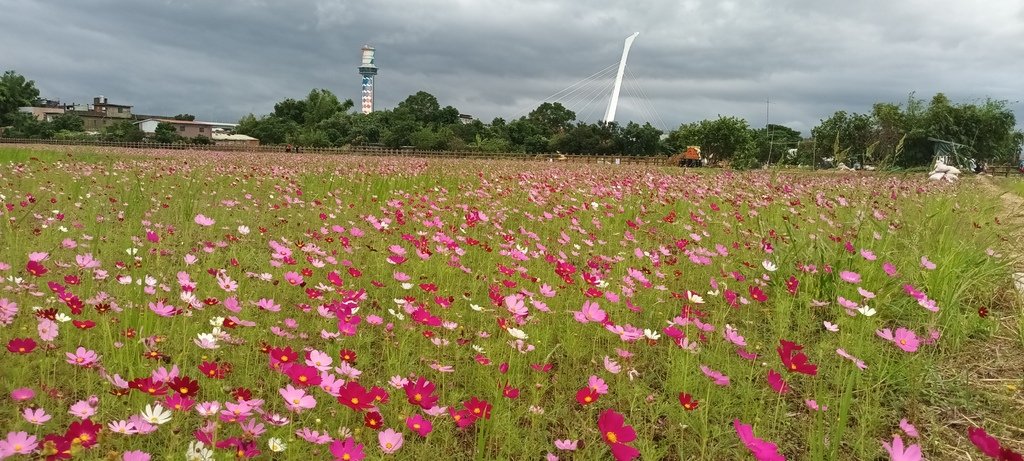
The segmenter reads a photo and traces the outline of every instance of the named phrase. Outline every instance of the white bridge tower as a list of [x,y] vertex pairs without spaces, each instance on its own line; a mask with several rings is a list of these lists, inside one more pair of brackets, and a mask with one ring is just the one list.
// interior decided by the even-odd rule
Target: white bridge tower
[[622,54],[608,107],[603,122],[613,122],[615,118],[622,81],[627,59],[632,43],[639,34],[638,31],[625,39],[624,48]]

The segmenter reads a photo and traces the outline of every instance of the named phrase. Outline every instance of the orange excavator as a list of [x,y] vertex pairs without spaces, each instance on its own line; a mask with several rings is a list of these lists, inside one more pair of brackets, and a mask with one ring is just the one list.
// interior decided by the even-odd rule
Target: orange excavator
[[703,160],[701,154],[700,146],[687,146],[686,150],[675,155],[671,159],[671,164],[675,164],[679,166],[688,167],[698,167],[703,166]]

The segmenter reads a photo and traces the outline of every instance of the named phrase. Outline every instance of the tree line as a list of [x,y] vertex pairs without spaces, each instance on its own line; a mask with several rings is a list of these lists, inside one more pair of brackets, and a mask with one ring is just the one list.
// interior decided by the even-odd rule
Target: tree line
[[[588,123],[577,119],[573,111],[556,102],[544,102],[524,116],[508,121],[497,117],[489,123],[461,117],[458,108],[442,106],[434,95],[421,91],[406,98],[393,109],[361,114],[350,99],[342,100],[328,90],[314,89],[303,99],[285,99],[274,105],[273,112],[260,116],[249,114],[240,119],[236,132],[258,138],[262,144],[319,147],[376,146],[429,150],[653,156],[678,154],[688,146],[700,146],[705,160],[745,168],[769,164],[810,165],[824,162],[899,167],[928,164],[933,158],[935,138],[957,144],[959,153],[980,162],[1011,163],[1019,156],[1024,139],[1007,101],[990,99],[956,104],[940,92],[927,101],[912,94],[902,103],[881,102],[873,105],[869,113],[836,112],[813,128],[808,138],[790,127],[774,124],[756,128],[740,117],[726,116],[686,123],[667,133],[649,124]],[[64,113],[50,121],[39,121],[17,108],[31,105],[40,95],[33,82],[9,70],[0,79],[0,124],[6,137],[32,138],[95,139],[138,142],[145,136],[131,120],[117,123],[96,134],[84,134],[80,117]],[[152,139],[158,142],[210,142],[206,139],[181,139],[171,125],[161,123]],[[174,118],[189,120],[195,117],[182,113]]]

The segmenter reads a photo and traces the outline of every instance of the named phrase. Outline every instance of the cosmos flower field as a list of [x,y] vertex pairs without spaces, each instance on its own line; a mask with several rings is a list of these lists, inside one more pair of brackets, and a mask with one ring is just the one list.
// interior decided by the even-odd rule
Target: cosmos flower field
[[[710,172],[610,165],[170,152],[5,148],[0,163],[0,337],[2,341],[0,459],[216,460],[243,458],[275,460],[448,459],[845,460],[1018,459],[1017,433],[975,411],[1009,402],[969,383],[940,385],[963,352],[1001,337],[1019,350],[1021,338],[1002,330],[1000,319],[1021,317],[1010,283],[1012,256],[1004,253],[1005,224],[982,192],[965,184],[927,182],[918,176]],[[950,424],[940,407],[953,398],[968,423]]]

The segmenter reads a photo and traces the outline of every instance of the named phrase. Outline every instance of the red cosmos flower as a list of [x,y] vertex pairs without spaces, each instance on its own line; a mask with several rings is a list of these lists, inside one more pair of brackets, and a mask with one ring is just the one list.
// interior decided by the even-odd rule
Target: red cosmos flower
[[465,409],[469,411],[474,419],[489,419],[492,406],[485,400],[479,400],[474,395],[470,400],[463,403]]
[[389,402],[390,395],[385,389],[378,386],[374,386],[368,391],[368,395],[373,399],[374,404],[381,404]]
[[155,381],[150,377],[146,377],[144,378],[138,378],[134,379],[129,382],[129,387],[152,396],[165,395],[168,389],[165,383]]
[[39,277],[47,273],[48,269],[44,265],[37,261],[31,260],[26,264],[26,269],[30,274],[34,276]]
[[510,399],[516,399],[520,396],[520,391],[516,388],[512,387],[506,384],[503,389],[503,396]]
[[464,409],[460,410],[456,410],[452,407],[448,407],[448,412],[459,428],[464,428],[468,427],[473,424],[475,420],[469,410]]
[[272,364],[279,362],[286,364],[295,363],[298,358],[298,353],[291,349],[291,348],[287,346],[283,348],[271,347],[267,350],[270,356]]
[[791,295],[795,295],[799,286],[799,282],[794,276],[790,276],[786,281],[786,289]]
[[96,325],[95,321],[89,320],[81,321],[77,320],[73,320],[72,323],[77,328],[85,330],[95,327]]
[[381,414],[377,412],[367,412],[364,417],[364,424],[365,426],[374,430],[380,430],[384,425],[383,418]]
[[985,318],[987,317],[989,312],[988,311],[987,307],[982,306],[978,308],[978,314],[980,318]]
[[179,376],[168,381],[167,385],[172,390],[182,396],[191,397],[196,395],[199,389],[199,384],[197,381],[185,376]]
[[339,394],[337,398],[338,402],[358,412],[374,407],[374,397],[368,393],[365,388],[355,381],[349,381],[339,388]]
[[553,365],[549,363],[544,363],[546,364],[533,364],[529,365],[536,371],[541,372],[548,372],[552,369]]
[[755,300],[759,302],[765,302],[768,298],[761,288],[757,286],[751,285],[748,290],[751,297]]
[[692,411],[698,408],[699,404],[698,400],[693,398],[690,394],[684,392],[680,392],[679,397],[679,401],[683,408],[688,411]]
[[201,372],[207,377],[213,379],[224,379],[231,370],[231,364],[224,362],[226,363],[203,361],[198,367]]
[[602,439],[609,447],[614,458],[618,461],[627,461],[639,457],[640,451],[626,444],[636,439],[636,433],[632,427],[624,424],[624,417],[620,414],[611,409],[606,409],[599,417],[597,423],[599,431],[602,435]]
[[289,367],[285,373],[292,381],[297,386],[303,387],[320,385],[321,380],[319,370],[314,367],[296,363]]
[[801,373],[813,376],[817,374],[817,366],[808,363],[808,357],[803,353],[798,351],[803,350],[803,346],[797,344],[783,339],[780,340],[781,345],[777,350],[780,358],[788,371],[793,372]]
[[237,401],[246,401],[252,399],[252,395],[251,390],[244,387],[239,387],[234,389],[230,391],[231,396]]
[[7,345],[7,348],[10,352],[18,354],[26,354],[32,352],[37,347],[37,343],[31,338],[16,338],[10,340]]
[[419,406],[424,409],[429,409],[435,406],[439,398],[434,392],[436,388],[434,384],[420,376],[415,382],[410,381],[403,386],[407,396],[409,403]]
[[71,274],[64,276],[64,282],[70,285],[77,285],[80,283],[80,279],[78,276]]
[[578,403],[585,406],[595,402],[599,399],[600,395],[593,389],[589,387],[584,387],[579,390],[576,394],[576,399]]
[[39,444],[38,450],[41,456],[45,456],[47,461],[59,460],[72,458],[71,447],[71,440],[63,436],[56,434],[47,434]]
[[89,448],[97,443],[97,434],[102,429],[102,425],[94,423],[89,419],[83,419],[85,420],[72,422],[63,437],[73,444],[76,442],[80,443],[82,447]]
[[348,349],[343,349],[339,352],[339,356],[342,361],[348,362],[353,365],[356,365],[357,356],[356,352]]

